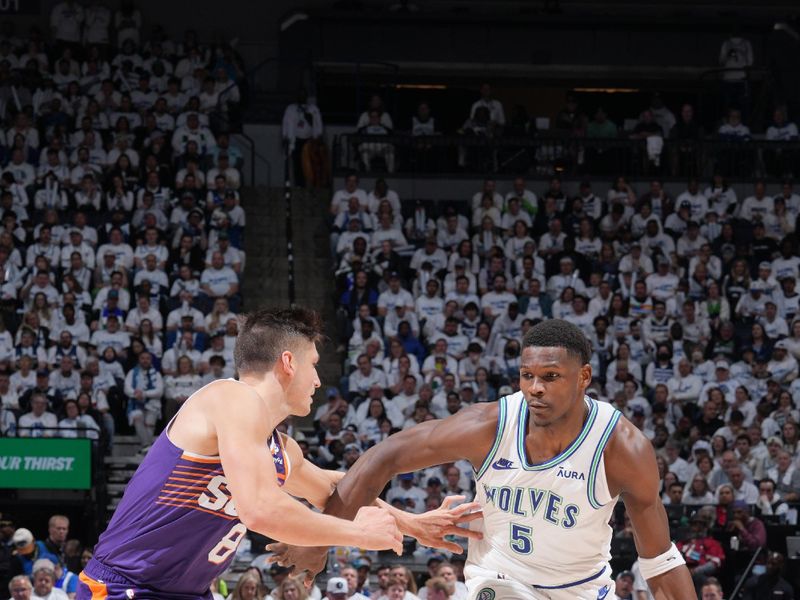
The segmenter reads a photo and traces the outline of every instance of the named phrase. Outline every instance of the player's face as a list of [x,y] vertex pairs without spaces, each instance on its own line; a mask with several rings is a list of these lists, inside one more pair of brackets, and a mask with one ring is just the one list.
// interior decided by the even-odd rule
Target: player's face
[[548,426],[557,422],[577,407],[579,408],[585,391],[591,380],[591,366],[582,364],[579,359],[569,354],[565,348],[557,347],[526,347],[521,354],[520,379],[520,388],[528,404],[533,423],[537,426]]
[[298,416],[304,416],[310,413],[313,393],[321,384],[316,368],[320,357],[313,342],[308,342],[293,354],[293,359],[295,371],[287,389],[287,394],[292,414]]

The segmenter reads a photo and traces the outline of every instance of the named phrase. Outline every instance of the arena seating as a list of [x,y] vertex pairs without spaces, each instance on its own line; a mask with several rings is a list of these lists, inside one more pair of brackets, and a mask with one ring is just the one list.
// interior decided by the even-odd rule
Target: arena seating
[[[203,44],[190,30],[178,44],[157,28],[152,36],[141,31],[141,14],[136,9],[130,19],[98,5],[61,15],[64,4],[54,8],[54,39],[33,31],[24,38],[4,36],[0,42],[1,197],[3,226],[0,256],[2,279],[0,361],[0,437],[89,439],[92,443],[95,509],[84,513],[89,520],[105,516],[105,475],[121,457],[135,467],[156,434],[192,392],[213,379],[233,376],[233,346],[241,302],[239,283],[245,260],[243,249],[245,215],[240,202],[242,152],[229,140],[229,123],[239,104],[242,63],[229,46]],[[59,566],[59,586],[74,592],[76,575],[91,555],[91,539],[63,541],[51,528],[49,552],[34,550],[36,556],[51,556]],[[3,547],[21,538],[16,547],[28,549],[29,524],[3,507]],[[0,598],[8,598],[8,577],[21,568],[30,573],[31,561],[12,559],[0,579]],[[86,19],[84,43],[68,40],[75,19]],[[72,523],[77,530],[87,532],[86,523]],[[121,492],[127,477],[112,484]]]
[[[693,540],[706,539],[706,551],[690,560],[698,588],[711,576],[729,593],[757,549],[787,553],[785,538],[796,531],[800,476],[794,475],[798,457],[798,364],[800,345],[796,285],[800,264],[796,231],[800,199],[790,177],[797,172],[797,129],[779,108],[766,134],[751,134],[735,109],[720,117],[719,131],[705,136],[662,104],[630,118],[627,131],[598,114],[590,121],[572,99],[549,129],[503,125],[492,99],[456,133],[425,129],[415,115],[407,132],[392,128],[392,116],[374,96],[367,113],[369,125],[338,137],[334,145],[340,182],[331,202],[331,247],[335,257],[344,377],[340,386],[328,390],[329,403],[317,411],[318,439],[311,442],[310,455],[323,466],[347,468],[364,449],[397,431],[428,419],[442,418],[473,402],[489,401],[518,390],[519,338],[540,319],[565,318],[580,326],[594,347],[591,397],[614,404],[654,442],[662,478],[662,492],[674,540],[686,550]],[[417,512],[449,495],[474,493],[469,464],[457,464],[415,474],[412,483],[395,482],[386,496],[397,506]],[[425,185],[458,171],[490,175],[461,201],[429,201]],[[614,573],[632,571],[641,586],[630,525],[621,502],[615,518],[612,548]],[[755,515],[740,531],[732,510],[740,502]],[[415,178],[415,199],[401,198],[397,191],[404,177]],[[434,553],[417,548],[419,566]],[[360,174],[375,182],[362,189]]]

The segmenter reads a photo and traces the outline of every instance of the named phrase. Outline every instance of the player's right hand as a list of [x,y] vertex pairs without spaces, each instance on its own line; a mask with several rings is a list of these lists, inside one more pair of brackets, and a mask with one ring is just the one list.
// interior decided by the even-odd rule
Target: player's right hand
[[266,545],[266,550],[273,553],[267,560],[268,563],[275,563],[283,567],[289,568],[291,573],[296,575],[304,573],[304,584],[307,590],[311,589],[317,574],[325,568],[328,548],[322,547],[299,547],[277,542]]
[[363,550],[383,550],[392,549],[399,557],[403,553],[403,537],[393,516],[387,511],[377,507],[368,506],[360,509],[355,517],[354,522],[361,531],[362,535],[362,541],[359,545]]

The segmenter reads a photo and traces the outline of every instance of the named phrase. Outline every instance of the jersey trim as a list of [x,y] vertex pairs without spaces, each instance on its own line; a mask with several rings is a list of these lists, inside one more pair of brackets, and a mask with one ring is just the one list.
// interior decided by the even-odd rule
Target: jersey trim
[[553,586],[535,585],[531,586],[537,589],[561,589],[581,585],[588,582],[598,578],[604,574],[606,570],[606,567],[603,567],[600,571],[595,574],[583,579],[576,581],[560,585]]
[[213,457],[200,455],[186,451],[184,451],[180,457],[181,459],[193,462],[207,464],[220,464],[220,460],[219,456]]
[[501,443],[506,423],[506,398],[505,396],[498,399],[498,405],[499,409],[494,442],[492,447],[483,462],[479,470],[476,472],[475,477],[476,481],[479,480],[489,467]]
[[78,577],[81,582],[89,588],[92,600],[106,600],[108,596],[108,592],[106,584],[100,582],[86,575],[82,570]]
[[604,506],[596,499],[596,479],[599,466],[603,456],[604,450],[616,425],[621,417],[621,413],[615,410],[613,415],[609,421],[599,441],[594,453],[589,473],[587,485],[587,495],[589,503],[593,508],[598,509]]
[[527,430],[529,415],[528,405],[523,401],[520,407],[520,415],[518,421],[518,452],[522,467],[527,471],[539,471],[549,469],[566,460],[576,452],[588,435],[596,419],[598,411],[597,405],[594,400],[583,400],[588,404],[589,412],[581,432],[563,452],[545,462],[533,464],[528,463],[525,447],[525,437]]

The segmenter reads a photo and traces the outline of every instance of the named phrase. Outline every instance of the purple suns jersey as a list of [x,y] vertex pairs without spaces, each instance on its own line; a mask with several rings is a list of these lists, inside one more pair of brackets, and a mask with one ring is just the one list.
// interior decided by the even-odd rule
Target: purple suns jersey
[[[202,456],[183,451],[172,443],[164,430],[158,438],[130,481],[107,529],[101,536],[95,549],[93,561],[138,586],[167,595],[182,597],[206,597],[210,583],[226,570],[247,530],[240,521],[224,475],[219,457]],[[270,438],[269,442],[280,485],[284,483],[290,468],[288,457],[277,430]],[[101,582],[103,577],[93,576],[92,562],[85,569],[86,575]]]

